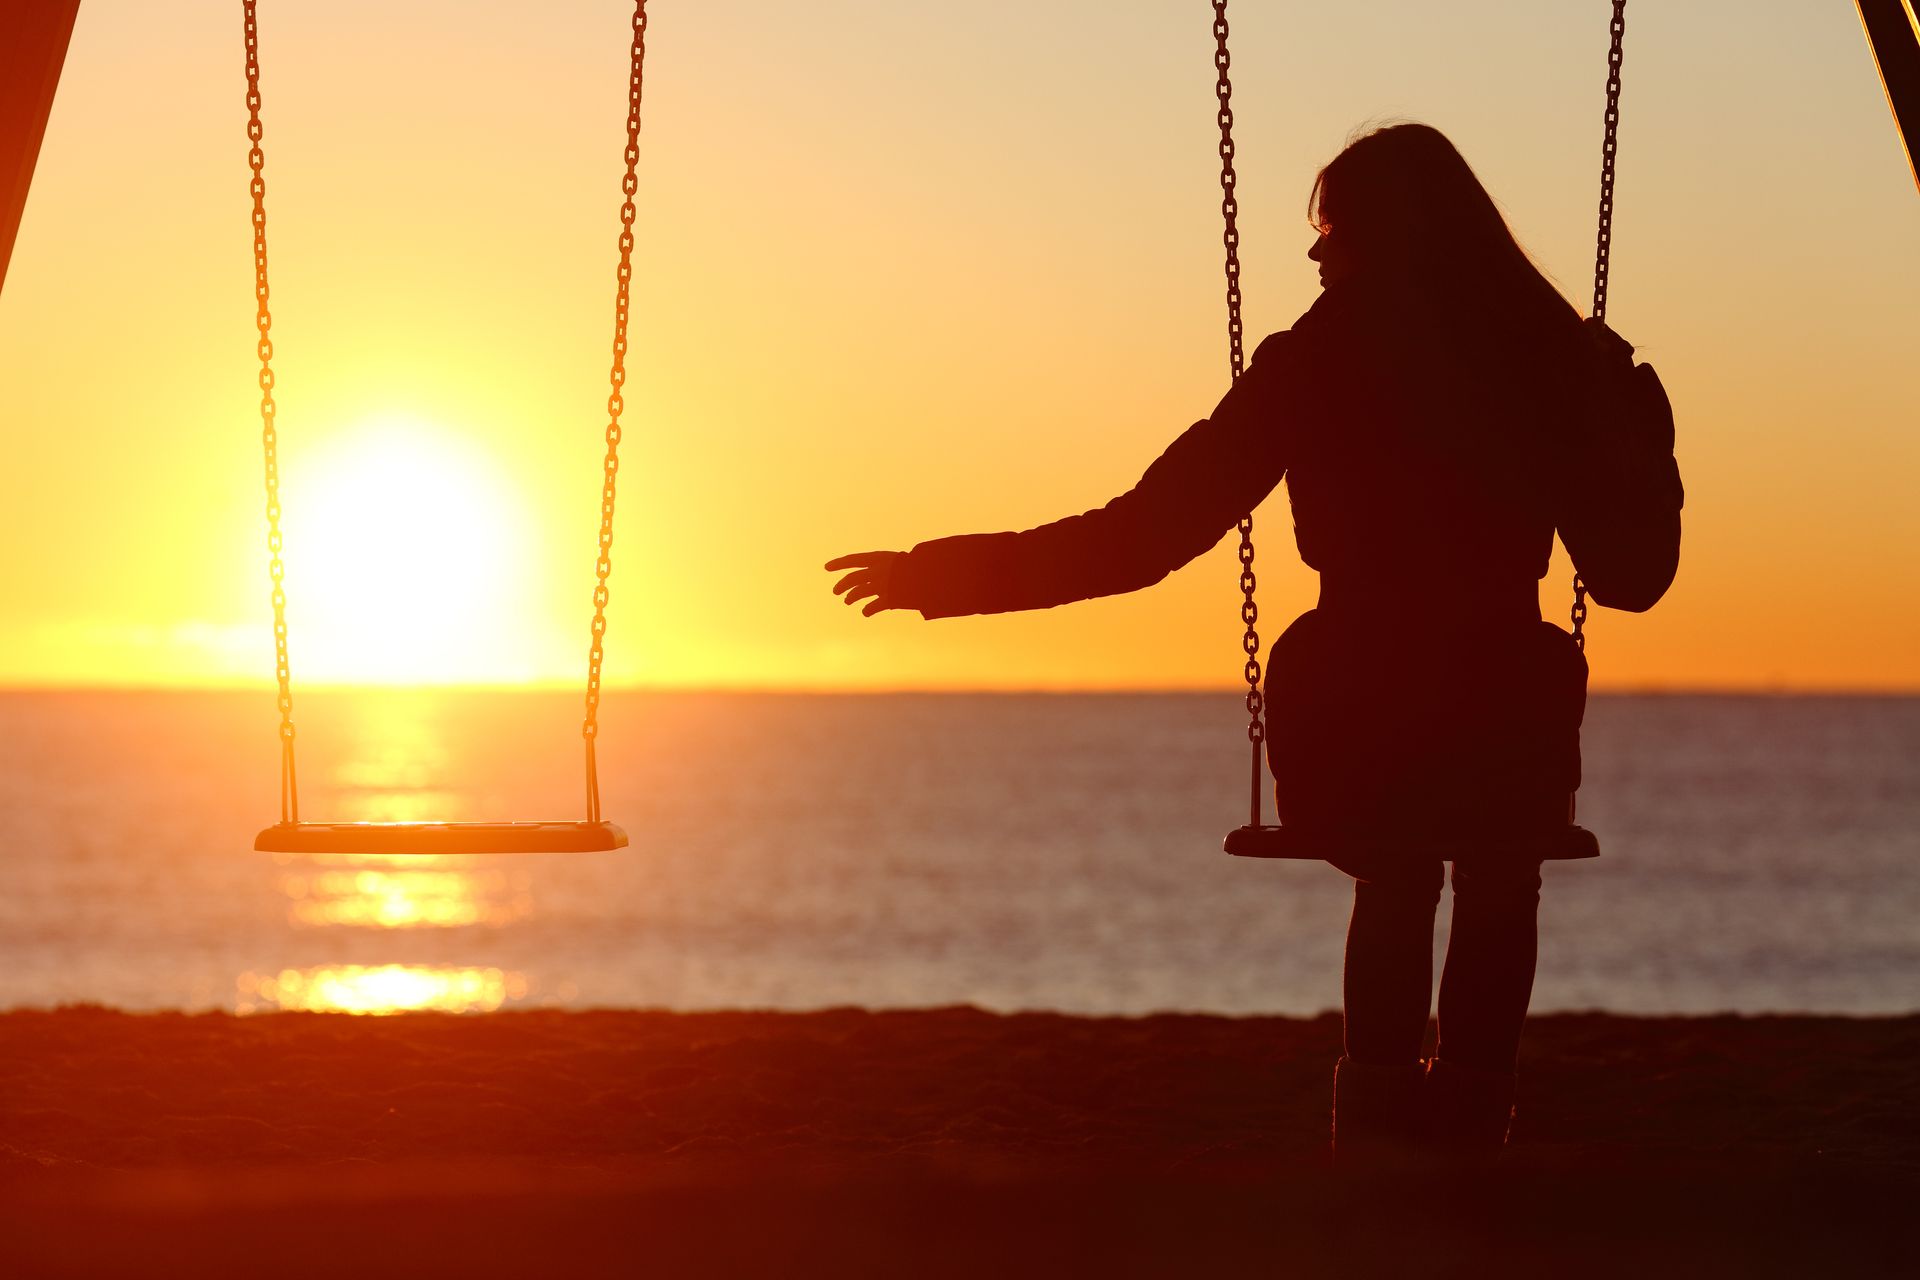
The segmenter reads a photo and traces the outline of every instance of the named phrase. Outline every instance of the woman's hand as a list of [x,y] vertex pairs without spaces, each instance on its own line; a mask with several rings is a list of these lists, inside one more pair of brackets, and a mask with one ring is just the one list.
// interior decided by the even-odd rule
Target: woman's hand
[[851,570],[833,586],[834,593],[844,596],[844,603],[854,605],[863,600],[869,601],[862,610],[864,616],[871,616],[883,610],[909,607],[897,600],[891,592],[894,565],[907,553],[895,551],[874,551],[847,555],[828,561],[824,567],[829,571]]

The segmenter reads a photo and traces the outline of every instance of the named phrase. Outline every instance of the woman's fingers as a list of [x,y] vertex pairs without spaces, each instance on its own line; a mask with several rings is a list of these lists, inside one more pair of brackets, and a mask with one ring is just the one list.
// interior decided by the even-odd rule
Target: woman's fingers
[[864,604],[863,615],[870,617],[881,611],[901,607],[887,595],[893,565],[904,553],[892,551],[874,551],[841,556],[827,562],[825,566],[826,571],[850,570],[834,584],[833,591],[849,606]]
[[894,553],[882,551],[871,551],[840,556],[825,563],[824,569],[830,572],[845,569],[871,567]]
[[855,598],[873,593],[878,584],[874,576],[868,572],[858,571],[848,575],[835,585],[834,594],[848,597],[848,602]]

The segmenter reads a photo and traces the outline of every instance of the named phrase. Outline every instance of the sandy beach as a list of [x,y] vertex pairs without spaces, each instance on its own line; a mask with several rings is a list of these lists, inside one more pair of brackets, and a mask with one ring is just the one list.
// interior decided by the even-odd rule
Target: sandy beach
[[1560,1014],[1531,1024],[1515,1140],[1503,1165],[1484,1179],[1336,1176],[1325,1161],[1325,1114],[1337,1019],[995,1015],[971,1009],[804,1013],[517,1012],[483,1017],[144,1014],[78,1008],[0,1015],[0,1269],[11,1275],[614,1274],[644,1269],[670,1275],[1192,1274],[1222,1265],[1257,1274],[1641,1274],[1894,1275],[1910,1260],[1920,1176],[1920,1017],[1633,1018]]

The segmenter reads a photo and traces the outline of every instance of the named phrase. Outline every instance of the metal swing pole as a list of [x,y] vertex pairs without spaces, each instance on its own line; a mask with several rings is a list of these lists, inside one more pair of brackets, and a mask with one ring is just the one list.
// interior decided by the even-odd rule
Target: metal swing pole
[[1856,0],[1860,19],[1871,49],[1916,183],[1920,185],[1920,13],[1913,0]]
[[79,0],[40,0],[10,8],[0,19],[0,288],[4,283],[75,22]]

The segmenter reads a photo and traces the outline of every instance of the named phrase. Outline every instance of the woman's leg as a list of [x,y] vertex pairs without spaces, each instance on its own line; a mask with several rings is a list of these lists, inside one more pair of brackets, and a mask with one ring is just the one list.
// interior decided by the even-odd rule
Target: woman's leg
[[1539,862],[1505,864],[1465,860],[1454,863],[1452,922],[1439,996],[1440,1041],[1435,1057],[1473,1070],[1509,1074],[1514,1070],[1522,1030],[1530,1000],[1537,957],[1537,914],[1541,883]]
[[1350,1061],[1379,1066],[1412,1066],[1418,1063],[1432,1000],[1432,953],[1434,921],[1444,878],[1444,866],[1437,860],[1416,860],[1384,870],[1341,868],[1356,878],[1355,898],[1346,945],[1344,977],[1345,1051]]
[[1433,860],[1410,862],[1387,870],[1342,866],[1357,882],[1347,942],[1344,979],[1345,1055],[1335,1071],[1333,1153],[1336,1164],[1361,1167],[1403,1161],[1422,1136],[1422,1070],[1419,1060],[1431,1000],[1433,927],[1444,875],[1443,864]]

